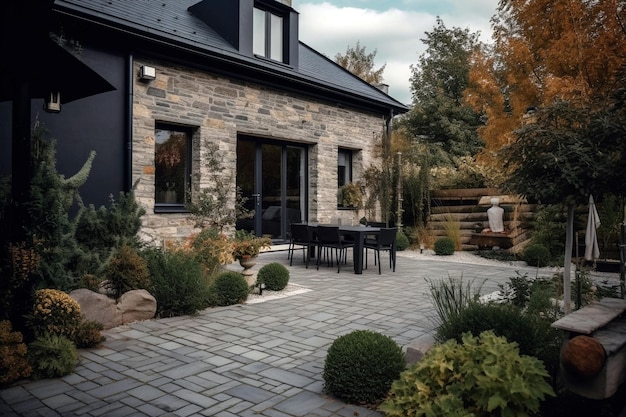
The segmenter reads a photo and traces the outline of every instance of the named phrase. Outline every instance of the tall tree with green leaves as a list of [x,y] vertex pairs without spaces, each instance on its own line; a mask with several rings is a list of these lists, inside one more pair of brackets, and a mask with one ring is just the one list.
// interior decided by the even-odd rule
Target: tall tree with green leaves
[[403,123],[412,136],[421,142],[429,144],[435,163],[446,163],[454,166],[454,158],[476,154],[482,148],[482,142],[477,133],[477,128],[483,124],[481,113],[464,102],[464,92],[468,85],[472,58],[482,47],[477,34],[466,29],[454,28],[450,29],[446,27],[442,19],[438,18],[436,25],[431,32],[426,32],[426,38],[421,40],[428,48],[419,58],[419,63],[412,66],[411,88],[413,96],[413,107],[405,118]]
[[376,86],[383,82],[383,74],[386,64],[377,69],[374,69],[375,65],[374,61],[377,53],[377,49],[370,53],[365,52],[366,48],[365,46],[361,47],[359,40],[355,47],[348,46],[345,55],[338,53],[335,56],[335,62],[352,73],[368,83]]

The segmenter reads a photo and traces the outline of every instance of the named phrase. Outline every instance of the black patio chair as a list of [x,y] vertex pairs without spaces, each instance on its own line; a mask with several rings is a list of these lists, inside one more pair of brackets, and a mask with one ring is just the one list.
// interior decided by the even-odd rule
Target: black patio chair
[[305,224],[290,224],[291,233],[288,251],[288,257],[290,260],[290,267],[293,263],[294,250],[295,251],[297,246],[302,247],[297,249],[303,249],[303,260],[307,269],[311,255],[310,252],[316,243],[313,237],[313,229]]
[[324,250],[328,250],[328,259],[329,266],[333,266],[333,249],[335,253],[335,259],[337,260],[338,274],[340,270],[341,261],[347,262],[347,249],[351,248],[354,250],[355,243],[350,241],[343,240],[338,226],[327,226],[319,225],[317,228],[317,238],[318,244],[317,268],[319,271],[319,266]]
[[379,274],[382,274],[381,270],[380,251],[389,251],[389,256],[390,268],[393,268],[393,272],[395,272],[396,262],[396,246],[395,244],[397,232],[397,228],[382,228],[379,233],[372,238],[366,239],[364,243],[365,257],[365,267],[367,270],[368,256],[368,250],[371,249],[375,251],[375,265],[377,262],[379,269]]

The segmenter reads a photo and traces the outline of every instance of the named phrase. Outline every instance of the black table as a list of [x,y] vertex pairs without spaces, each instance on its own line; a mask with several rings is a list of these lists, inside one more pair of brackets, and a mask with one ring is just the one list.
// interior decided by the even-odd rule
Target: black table
[[354,269],[355,274],[362,274],[363,268],[363,253],[365,236],[378,234],[381,228],[379,227],[365,226],[361,225],[355,226],[335,224],[311,223],[303,223],[312,228],[315,228],[320,225],[325,226],[331,226],[338,227],[341,234],[344,235],[351,235],[354,239],[353,257]]

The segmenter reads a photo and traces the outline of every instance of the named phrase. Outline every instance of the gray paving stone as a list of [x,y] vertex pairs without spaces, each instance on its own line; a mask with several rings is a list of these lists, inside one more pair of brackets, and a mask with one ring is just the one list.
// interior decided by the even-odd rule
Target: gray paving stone
[[304,391],[275,405],[275,409],[292,416],[305,416],[310,412],[322,408],[327,401],[327,400],[314,393]]

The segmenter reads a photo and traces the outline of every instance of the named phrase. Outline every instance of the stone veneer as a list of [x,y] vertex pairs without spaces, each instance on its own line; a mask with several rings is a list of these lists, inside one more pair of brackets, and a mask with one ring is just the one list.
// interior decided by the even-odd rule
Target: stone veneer
[[[200,177],[207,177],[200,159],[199,145],[206,140],[218,142],[220,150],[225,156],[224,165],[235,170],[237,134],[243,134],[299,143],[308,145],[308,217],[309,221],[332,222],[342,219],[343,223],[357,223],[363,211],[337,210],[337,157],[339,148],[353,149],[353,181],[363,179],[363,169],[377,162],[374,158],[374,147],[384,128],[384,115],[363,112],[320,100],[314,100],[303,96],[174,65],[168,62],[138,59],[134,65],[136,74],[142,64],[156,67],[156,80],[147,83],[136,80],[133,93],[133,156],[132,167],[133,183],[138,180],[136,195],[139,204],[146,209],[142,229],[146,237],[158,241],[183,238],[191,234],[194,230],[185,213],[154,213],[154,166],[155,145],[154,134],[156,122],[181,124],[193,128],[193,173],[200,171]],[[235,187],[233,183],[233,200]]]

